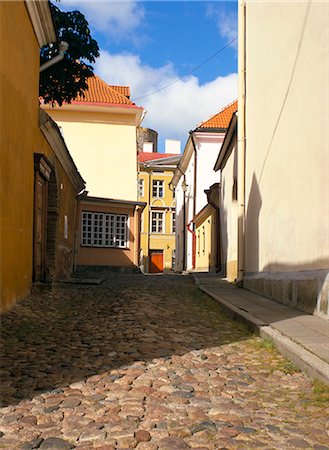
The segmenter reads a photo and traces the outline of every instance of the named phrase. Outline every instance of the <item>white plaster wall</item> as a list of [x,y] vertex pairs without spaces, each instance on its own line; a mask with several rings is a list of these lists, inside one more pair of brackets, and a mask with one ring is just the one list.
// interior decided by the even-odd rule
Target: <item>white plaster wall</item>
[[184,214],[183,210],[184,198],[184,194],[182,188],[183,175],[178,182],[175,190],[176,206],[176,222],[175,245],[176,252],[175,267],[175,271],[182,272],[184,268],[183,265],[183,260],[184,256],[183,247],[184,238],[183,236],[185,224],[184,226]]
[[[277,3],[261,2],[253,3],[247,2],[246,69],[246,273],[298,271],[329,268],[329,262],[329,4],[325,2],[312,2],[308,13],[308,2],[291,2]],[[303,24],[307,25],[303,35]]]
[[[195,168],[194,153],[190,160],[185,174],[187,187],[186,196],[186,224],[190,223],[193,219],[194,215],[193,216],[194,196],[194,166]],[[186,236],[186,269],[190,271],[193,267],[192,262],[192,235],[187,229]],[[190,228],[192,229],[192,223]]]
[[217,159],[223,140],[224,134],[215,136],[211,139],[201,137],[197,139],[197,179],[196,202],[196,215],[207,203],[207,197],[204,191],[210,187],[213,184],[220,181],[220,177],[219,172],[215,172],[213,169]]

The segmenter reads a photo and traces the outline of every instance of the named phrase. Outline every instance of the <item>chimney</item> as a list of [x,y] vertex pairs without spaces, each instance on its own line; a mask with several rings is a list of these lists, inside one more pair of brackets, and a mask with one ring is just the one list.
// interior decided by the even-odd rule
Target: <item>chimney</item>
[[180,154],[181,152],[181,144],[180,140],[166,139],[165,140],[165,153],[168,154]]
[[143,152],[148,153],[152,153],[153,151],[153,142],[144,142],[143,145]]

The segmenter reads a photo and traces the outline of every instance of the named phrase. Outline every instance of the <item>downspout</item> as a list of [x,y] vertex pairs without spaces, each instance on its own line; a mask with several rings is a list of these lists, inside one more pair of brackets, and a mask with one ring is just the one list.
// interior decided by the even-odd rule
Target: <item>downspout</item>
[[65,52],[68,50],[69,45],[67,42],[63,41],[61,41],[58,45],[59,54],[45,63],[41,65],[39,71],[41,72],[47,69],[62,60],[64,57]]
[[245,124],[245,107],[246,85],[246,5],[245,0],[239,0],[238,21],[238,191],[237,193],[238,205],[238,271],[236,283],[242,284],[245,270],[245,157],[246,147]]

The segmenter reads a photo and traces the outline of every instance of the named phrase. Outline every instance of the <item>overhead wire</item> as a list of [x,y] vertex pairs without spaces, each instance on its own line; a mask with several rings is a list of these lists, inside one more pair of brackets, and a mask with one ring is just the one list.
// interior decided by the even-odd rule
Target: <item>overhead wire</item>
[[214,58],[225,49],[238,39],[238,36],[236,36],[231,40],[224,46],[206,59],[189,71],[182,76],[175,79],[169,83],[161,87],[156,90],[144,95],[132,99],[133,102],[148,97],[166,89],[179,81],[183,81],[184,78],[193,73],[212,59]]

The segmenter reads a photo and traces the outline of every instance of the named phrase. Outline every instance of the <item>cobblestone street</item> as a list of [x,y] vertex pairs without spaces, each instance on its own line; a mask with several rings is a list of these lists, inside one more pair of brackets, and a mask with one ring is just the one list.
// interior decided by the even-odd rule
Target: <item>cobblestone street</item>
[[198,290],[190,277],[174,275],[162,276],[123,275],[111,274],[100,286],[60,284],[32,295],[3,317],[1,329],[1,373],[0,448],[12,450],[25,449],[134,449],[142,450],[219,449],[329,449],[329,415],[328,392],[318,383],[314,383],[276,352],[272,345],[250,334],[244,326],[231,321],[221,313],[216,302]]

